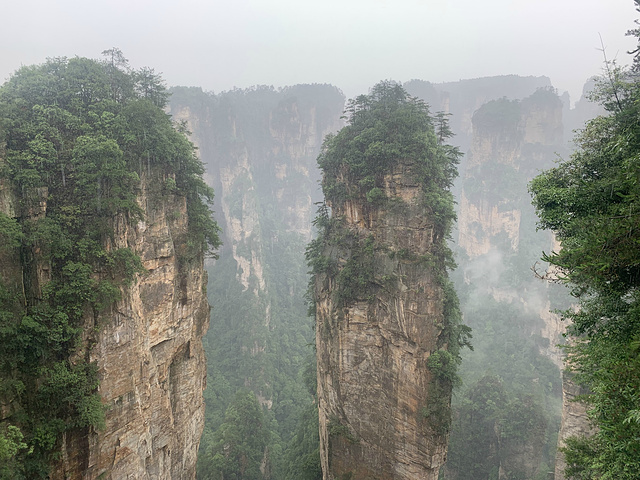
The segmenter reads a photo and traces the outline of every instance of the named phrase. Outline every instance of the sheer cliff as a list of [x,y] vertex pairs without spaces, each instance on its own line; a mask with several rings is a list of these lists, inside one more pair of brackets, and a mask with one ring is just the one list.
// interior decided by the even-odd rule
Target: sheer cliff
[[[541,273],[545,270],[538,262],[542,251],[557,250],[561,246],[549,235],[536,231],[536,219],[526,185],[541,169],[549,167],[558,157],[566,158],[571,148],[571,132],[599,112],[584,96],[571,108],[568,94],[555,95],[548,78],[505,76],[436,84],[415,80],[406,84],[409,91],[452,114],[452,129],[466,154],[460,165],[461,180],[455,188],[458,201],[457,259],[461,267],[454,276],[466,321],[474,328],[475,351],[464,356],[461,370],[464,386],[454,402],[454,421],[445,479],[466,479],[543,475],[553,471],[557,433],[563,439],[565,431],[586,429],[584,412],[578,403],[570,401],[577,388],[567,379],[561,379],[562,355],[556,344],[562,343],[563,327],[553,309],[569,307],[568,295],[562,287],[534,279],[533,266]],[[562,465],[557,463],[555,476],[562,479]],[[594,83],[590,80],[585,87],[585,94]],[[559,425],[561,407],[563,427]],[[516,435],[518,429],[527,434]]]
[[123,292],[122,298],[102,315],[84,324],[85,342],[93,345],[88,353],[90,361],[95,362],[98,372],[100,397],[107,407],[104,429],[93,432],[71,432],[62,438],[62,459],[53,470],[52,479],[77,478],[125,478],[156,479],[195,478],[196,457],[204,423],[203,393],[206,382],[206,363],[201,341],[209,325],[209,305],[205,295],[206,277],[201,258],[187,263],[184,257],[188,233],[188,218],[185,197],[170,194],[160,201],[154,197],[154,185],[161,185],[169,178],[159,172],[143,175],[138,201],[144,209],[143,220],[130,226],[123,217],[115,222],[112,248],[128,248],[140,257],[145,273]]
[[447,279],[446,269],[450,264],[450,254],[445,242],[454,215],[452,197],[448,190],[454,177],[457,151],[438,143],[425,105],[409,98],[401,86],[386,82],[376,85],[368,96],[353,100],[347,109],[349,125],[328,140],[319,160],[326,203],[316,220],[320,235],[309,247],[308,258],[314,274],[312,290],[315,305],[321,461],[324,479],[436,479],[446,456],[450,398],[455,372],[461,331],[458,324],[457,299]]
[[207,330],[209,310],[203,261],[206,250],[218,247],[217,228],[207,204],[213,193],[202,180],[202,166],[186,136],[162,110],[166,96],[161,79],[148,69],[137,72],[124,68],[126,61],[115,48],[110,63],[81,58],[48,60],[44,65],[20,69],[0,90],[1,138],[4,142],[0,163],[0,340],[4,346],[0,355],[1,436],[15,444],[15,453],[2,461],[2,478],[170,479],[195,477],[196,456],[204,417],[203,391],[206,372],[201,338]]
[[316,161],[324,136],[340,128],[344,97],[337,88],[327,85],[299,85],[278,90],[265,86],[210,95],[198,89],[174,88],[171,103],[172,115],[187,122],[218,198],[217,218],[224,231],[224,245],[218,260],[208,265],[211,303],[215,305],[210,331],[206,339],[210,378],[207,393],[207,419],[201,457],[201,473],[220,471],[211,461],[220,445],[229,444],[222,439],[226,412],[233,404],[237,390],[249,389],[263,408],[271,437],[270,444],[259,447],[268,454],[254,456],[263,477],[284,478],[286,467],[280,457],[292,438],[302,411],[313,403],[301,376],[311,353],[312,331],[303,298],[308,280],[304,258],[305,245],[311,238],[314,203],[321,199]]

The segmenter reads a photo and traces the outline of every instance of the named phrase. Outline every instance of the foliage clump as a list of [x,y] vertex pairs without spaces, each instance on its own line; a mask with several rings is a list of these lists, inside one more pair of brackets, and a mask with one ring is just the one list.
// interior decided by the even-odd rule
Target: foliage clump
[[[540,220],[539,227],[553,230],[562,244],[562,250],[544,255],[544,259],[554,266],[560,279],[569,286],[580,304],[580,309],[564,312],[564,318],[572,322],[567,330],[573,345],[567,348],[569,367],[576,372],[576,380],[591,391],[585,398],[590,418],[597,430],[593,437],[570,439],[563,450],[568,463],[567,476],[578,479],[635,479],[640,469],[640,380],[640,295],[640,249],[640,175],[640,84],[638,80],[640,65],[637,49],[634,64],[629,70],[618,67],[615,63],[605,63],[605,74],[592,95],[606,109],[607,114],[593,119],[576,138],[577,150],[571,158],[544,172],[531,182],[530,188]],[[640,39],[640,30],[629,32]],[[636,5],[640,12],[640,1],[636,0]]]
[[517,129],[520,122],[521,110],[521,105],[519,101],[502,98],[501,99],[493,100],[485,104],[474,113],[472,120],[474,127],[480,130],[490,133],[504,133],[509,138],[516,138]]
[[[402,200],[386,197],[384,178],[405,163],[409,166],[404,173],[410,171],[413,179],[422,188],[421,203],[434,226],[434,244],[436,251],[436,264],[443,268],[453,266],[452,254],[444,243],[455,219],[454,202],[450,189],[457,174],[456,167],[460,154],[457,148],[444,144],[444,140],[452,136],[445,114],[438,114],[435,118],[430,115],[428,106],[420,100],[409,96],[401,85],[390,82],[382,82],[373,87],[369,95],[362,95],[349,102],[345,113],[348,125],[335,135],[327,135],[318,162],[323,174],[322,186],[325,197],[314,223],[320,234],[307,248],[307,259],[313,275],[335,271],[338,276],[337,301],[344,306],[355,300],[365,300],[375,282],[373,255],[385,247],[376,243],[372,237],[362,238],[345,228],[343,219],[336,215],[348,200],[376,209],[401,207]],[[335,261],[325,254],[330,243],[351,252],[347,262],[338,270]]]
[[435,119],[430,115],[428,105],[421,100],[409,96],[401,85],[386,81],[373,86],[369,95],[361,95],[349,101],[345,113],[348,125],[335,135],[327,135],[318,162],[323,172],[323,190],[327,202],[334,207],[340,207],[346,199],[364,200],[375,205],[382,205],[385,199],[383,178],[404,162],[410,162],[415,168],[414,177],[421,185],[424,195],[424,205],[432,217],[437,220],[441,231],[446,232],[455,218],[453,199],[449,191],[457,174],[456,167],[460,154],[456,148],[442,143],[452,135],[444,114],[438,114]]
[[[457,297],[446,272],[455,266],[451,252],[446,244],[455,216],[453,199],[450,189],[457,174],[456,166],[460,155],[458,149],[445,143],[452,135],[446,114],[441,112],[432,117],[427,105],[420,100],[410,97],[400,85],[386,81],[374,86],[369,95],[362,95],[349,102],[345,113],[348,124],[339,132],[326,138],[318,162],[323,174],[322,186],[325,197],[314,223],[318,230],[318,237],[308,245],[307,259],[312,275],[309,293],[313,315],[317,289],[330,278],[329,294],[336,308],[335,317],[340,318],[340,311],[358,301],[374,302],[377,295],[384,291],[395,292],[398,284],[392,265],[398,262],[427,269],[443,292],[444,320],[436,348],[427,366],[432,372],[431,394],[423,414],[439,435],[447,432],[450,420],[450,392],[457,379],[456,370],[460,360],[459,347],[469,345],[470,329],[462,325]],[[428,220],[433,233],[429,252],[423,255],[380,241],[375,235],[348,225],[343,216],[350,202],[362,208],[365,216],[370,212],[383,212],[390,217],[417,206]],[[420,193],[410,204],[395,195],[387,197],[389,177],[394,174],[402,174],[408,183],[418,186]],[[324,326],[322,334],[329,334],[330,326]]]
[[[18,201],[16,219],[0,213],[1,253],[19,252],[26,281],[22,290],[22,279],[3,278],[0,287],[0,399],[13,412],[2,422],[8,425],[0,440],[11,448],[11,478],[46,478],[62,433],[74,429],[101,429],[104,425],[104,408],[97,393],[98,379],[96,365],[89,362],[89,352],[81,339],[94,337],[91,332],[82,332],[87,325],[99,326],[98,321],[120,297],[122,290],[143,270],[140,258],[128,248],[114,248],[114,218],[133,223],[144,217],[138,199],[142,177],[152,184],[156,176],[172,182],[172,195],[186,198],[189,231],[184,256],[196,258],[219,245],[218,228],[212,219],[209,204],[214,194],[202,179],[203,168],[181,126],[175,126],[163,111],[168,96],[161,78],[150,69],[131,70],[118,48],[104,52],[106,60],[54,58],[41,65],[20,68],[0,89],[0,137],[5,142],[0,165],[0,177],[13,187]],[[38,269],[46,265],[50,278],[41,284],[35,282]]]

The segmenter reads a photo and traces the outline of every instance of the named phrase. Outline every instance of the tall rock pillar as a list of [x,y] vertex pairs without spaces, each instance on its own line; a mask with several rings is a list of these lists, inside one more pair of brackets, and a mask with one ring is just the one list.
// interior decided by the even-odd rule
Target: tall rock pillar
[[[448,191],[434,187],[437,180],[428,161],[449,163],[451,159],[429,157],[421,145],[410,155],[403,155],[402,139],[421,130],[425,144],[438,149],[435,135],[421,121],[427,113],[388,84],[380,84],[371,91],[371,111],[353,113],[351,124],[329,140],[319,162],[324,174],[323,185],[327,204],[316,220],[321,236],[309,246],[308,259],[315,275],[313,295],[315,299],[321,458],[324,479],[436,479],[446,456],[451,388],[458,356],[452,343],[457,302],[446,277],[445,262],[448,255],[445,240],[452,215],[443,220],[449,210],[438,210],[429,200],[451,200]],[[368,150],[356,140],[364,132],[381,148],[401,153],[389,156],[379,163],[365,153],[364,164],[350,163],[348,149]],[[402,133],[396,138],[375,120],[397,127]],[[411,112],[418,122],[401,124],[411,116],[400,117]]]

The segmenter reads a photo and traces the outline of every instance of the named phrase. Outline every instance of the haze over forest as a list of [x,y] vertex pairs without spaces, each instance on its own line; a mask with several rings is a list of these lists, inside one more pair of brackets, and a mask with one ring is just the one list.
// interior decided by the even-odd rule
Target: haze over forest
[[3,27],[0,33],[0,80],[4,81],[22,65],[41,64],[47,57],[74,56],[98,57],[101,51],[113,47],[121,49],[133,67],[152,66],[171,85],[199,86],[216,92],[255,85],[285,86],[301,83],[329,83],[340,87],[348,98],[365,92],[380,79],[406,81],[416,78],[437,82],[507,74],[548,76],[559,92],[569,91],[573,101],[578,101],[585,79],[600,72],[602,64],[600,34],[609,58],[617,57],[622,64],[629,62],[625,52],[634,48],[633,40],[622,35],[631,27],[634,16],[633,3],[627,0],[542,0],[534,3],[521,0],[462,1],[426,0],[327,0],[319,2],[241,0],[233,2],[188,0],[182,2],[139,0],[118,0],[94,2],[27,0],[3,4]]
[[[0,480],[159,478],[213,480],[635,480],[640,467],[640,266],[640,186],[638,168],[640,132],[640,0],[459,0],[327,0],[315,3],[286,0],[220,2],[125,0],[90,3],[29,1],[3,7],[0,66],[0,345]],[[558,280],[564,274],[574,299]],[[570,400],[591,390],[584,403]]]

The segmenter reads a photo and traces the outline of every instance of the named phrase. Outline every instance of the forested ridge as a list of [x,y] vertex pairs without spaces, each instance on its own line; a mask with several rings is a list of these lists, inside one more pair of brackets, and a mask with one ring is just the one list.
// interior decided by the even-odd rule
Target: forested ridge
[[[145,272],[139,256],[129,248],[114,248],[114,224],[119,221],[132,224],[144,219],[144,210],[138,202],[141,178],[157,183],[149,202],[158,202],[174,194],[186,199],[190,230],[181,253],[184,263],[195,261],[219,246],[218,227],[212,218],[209,205],[214,194],[202,179],[203,168],[182,126],[173,124],[163,110],[168,96],[161,78],[148,68],[132,70],[118,49],[106,50],[104,60],[55,58],[41,65],[20,68],[0,90],[0,180],[8,213],[0,213],[0,232],[3,275],[0,288],[0,401],[3,410],[0,431],[0,473],[1,478],[47,478],[51,462],[59,459],[60,435],[76,429],[103,429],[105,406],[97,393],[98,381],[96,364],[88,359],[103,323],[113,314],[112,307],[129,285]],[[159,171],[158,179],[150,178]]]

